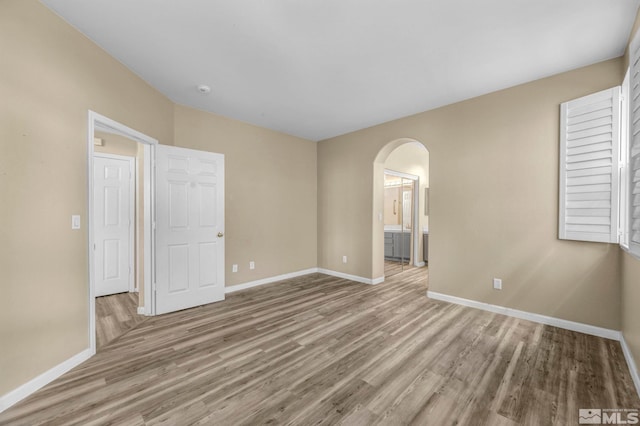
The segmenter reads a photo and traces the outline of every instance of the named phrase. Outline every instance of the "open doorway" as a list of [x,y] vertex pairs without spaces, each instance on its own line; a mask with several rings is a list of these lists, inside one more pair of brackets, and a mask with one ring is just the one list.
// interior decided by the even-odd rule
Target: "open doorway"
[[[96,353],[96,292],[98,263],[104,260],[96,257],[96,221],[94,202],[96,195],[94,161],[97,132],[124,137],[136,143],[136,154],[144,158],[137,158],[143,170],[138,172],[141,198],[138,232],[143,234],[139,237],[137,275],[138,301],[133,300],[136,314],[148,316],[176,311],[223,300],[225,293],[224,254],[224,155],[220,154],[158,144],[158,141],[95,112],[89,111],[88,136],[88,199],[89,239],[88,243],[89,261],[89,334],[91,353]],[[117,290],[129,294],[124,284]],[[127,262],[123,261],[121,269],[125,271]],[[113,158],[118,155],[102,153]],[[113,271],[121,267],[112,266]]]
[[374,215],[372,233],[372,275],[380,281],[385,281],[387,277],[396,276],[401,277],[409,269],[411,274],[427,284],[428,245],[429,231],[429,152],[422,143],[412,139],[399,139],[390,142],[380,150],[373,164]]
[[417,203],[415,199],[419,186],[419,177],[397,171],[386,169],[384,173],[384,271],[385,278],[401,272],[416,264],[416,254],[419,250],[417,246],[418,242],[414,231],[418,220],[416,209]]
[[105,344],[143,320],[145,315],[153,314],[150,291],[153,271],[153,236],[152,229],[153,207],[152,182],[153,176],[151,172],[157,140],[89,110],[88,131],[88,152],[89,284],[89,336],[92,353]]
[[93,183],[93,213],[95,301],[96,343],[97,350],[132,328],[145,318],[139,310],[143,303],[139,296],[141,284],[144,280],[144,145],[99,124],[94,129]]

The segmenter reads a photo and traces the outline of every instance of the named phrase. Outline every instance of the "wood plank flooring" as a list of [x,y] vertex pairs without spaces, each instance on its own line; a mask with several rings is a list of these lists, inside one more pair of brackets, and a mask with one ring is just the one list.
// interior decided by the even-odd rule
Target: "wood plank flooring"
[[142,315],[137,315],[138,299],[138,293],[120,293],[96,298],[96,342],[97,350],[99,350],[108,343],[124,334],[131,329],[148,318]]
[[231,294],[226,301],[148,319],[104,347],[96,356],[0,415],[0,425],[257,425],[261,424],[426,425],[578,425],[578,408],[640,408],[621,349],[617,342],[433,300],[426,298],[426,268],[413,268],[375,286],[314,274]]
[[398,261],[386,260],[385,258],[384,267],[384,271],[385,279],[402,272],[416,267],[411,264],[406,262],[403,263]]

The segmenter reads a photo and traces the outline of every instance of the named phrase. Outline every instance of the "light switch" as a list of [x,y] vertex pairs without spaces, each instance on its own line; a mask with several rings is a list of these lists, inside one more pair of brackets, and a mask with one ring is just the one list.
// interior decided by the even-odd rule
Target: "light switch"
[[76,230],[81,228],[81,219],[80,215],[72,215],[72,222],[71,226],[73,230]]

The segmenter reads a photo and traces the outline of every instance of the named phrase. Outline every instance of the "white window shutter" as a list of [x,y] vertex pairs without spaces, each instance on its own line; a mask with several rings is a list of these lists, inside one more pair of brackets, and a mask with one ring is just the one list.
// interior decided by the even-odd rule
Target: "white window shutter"
[[620,115],[620,86],[561,104],[560,188],[559,223],[559,238],[571,240],[618,243],[618,194]]
[[640,41],[640,37],[635,37],[630,47],[630,81],[629,122],[630,129],[629,142],[629,161],[628,165],[629,181],[629,191],[628,206],[629,212],[628,223],[628,231],[629,247],[630,251],[640,257]]

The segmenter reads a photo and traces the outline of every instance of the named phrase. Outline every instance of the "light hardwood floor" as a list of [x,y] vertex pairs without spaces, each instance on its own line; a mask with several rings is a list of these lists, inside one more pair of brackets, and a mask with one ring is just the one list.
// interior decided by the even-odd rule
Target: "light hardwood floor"
[[227,301],[148,319],[104,347],[96,356],[0,415],[0,424],[25,425],[49,424],[180,425],[336,424],[355,425],[453,425],[575,425],[579,408],[640,408],[620,346],[617,342],[433,300],[426,298],[426,268],[413,268],[375,287],[317,274],[310,275],[229,295]]
[[406,261],[404,262],[385,260],[384,265],[384,273],[385,279],[402,272],[416,267]]
[[149,317],[137,314],[138,300],[138,293],[120,293],[120,294],[98,297],[96,299],[96,345],[98,350],[110,342],[124,334]]

